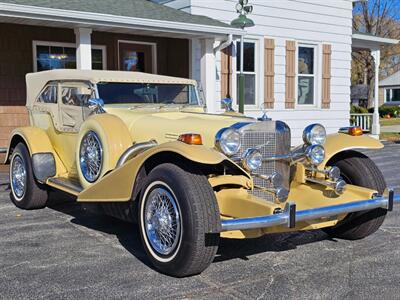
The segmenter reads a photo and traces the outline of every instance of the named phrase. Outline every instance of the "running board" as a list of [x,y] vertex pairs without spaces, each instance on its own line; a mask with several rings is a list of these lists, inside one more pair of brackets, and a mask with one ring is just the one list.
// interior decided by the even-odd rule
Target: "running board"
[[48,185],[55,188],[63,191],[76,196],[82,191],[83,191],[83,188],[77,180],[70,179],[62,177],[55,177],[47,179],[47,183]]

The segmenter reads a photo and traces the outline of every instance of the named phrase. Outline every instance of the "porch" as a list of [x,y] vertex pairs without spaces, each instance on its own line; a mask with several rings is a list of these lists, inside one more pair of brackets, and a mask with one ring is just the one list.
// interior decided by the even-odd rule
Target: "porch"
[[372,114],[350,114],[350,120],[352,125],[361,127],[365,132],[370,133],[373,137],[378,138],[381,132],[380,124],[379,119],[379,75],[381,55],[380,56],[381,47],[396,44],[400,42],[394,39],[384,38],[368,34],[357,32],[353,32],[352,39],[352,51],[362,50],[366,50],[370,51],[372,57],[373,57],[375,65],[374,72],[374,110]]

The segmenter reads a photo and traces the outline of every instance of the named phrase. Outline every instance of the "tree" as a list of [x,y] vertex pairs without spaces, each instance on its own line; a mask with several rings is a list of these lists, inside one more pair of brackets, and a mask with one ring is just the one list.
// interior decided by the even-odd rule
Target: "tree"
[[[358,32],[365,33],[388,38],[400,39],[400,0],[372,0],[353,3],[353,29]],[[359,50],[352,52],[352,84],[357,84],[361,83],[369,85],[369,97],[368,106],[371,107],[373,103],[374,69],[374,61],[369,51]],[[400,45],[382,47],[381,52],[381,61],[380,70],[381,76],[386,77],[392,74],[400,63]]]

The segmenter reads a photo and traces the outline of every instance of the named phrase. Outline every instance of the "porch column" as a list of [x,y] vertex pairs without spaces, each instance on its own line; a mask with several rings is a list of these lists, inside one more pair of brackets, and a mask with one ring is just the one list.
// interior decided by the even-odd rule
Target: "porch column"
[[375,49],[371,51],[371,53],[375,62],[375,77],[374,98],[374,109],[372,127],[372,135],[379,139],[380,130],[379,113],[379,78],[380,56],[380,49]]
[[84,70],[91,70],[92,68],[91,42],[91,37],[92,29],[88,28],[76,28],[75,30],[76,42],[76,53],[77,69]]
[[204,92],[204,96],[206,100],[207,110],[209,112],[216,112],[216,61],[213,47],[214,45],[214,39],[200,39],[201,49],[201,64],[200,69],[201,77],[201,82]]

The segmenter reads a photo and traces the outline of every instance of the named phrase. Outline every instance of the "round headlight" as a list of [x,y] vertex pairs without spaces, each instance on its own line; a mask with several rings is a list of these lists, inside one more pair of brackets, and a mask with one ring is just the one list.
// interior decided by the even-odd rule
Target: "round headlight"
[[255,171],[261,167],[263,162],[263,158],[262,155],[259,150],[255,149],[249,149],[244,153],[242,162],[245,169],[249,170],[250,171]]
[[325,143],[326,139],[326,132],[325,127],[319,124],[313,124],[308,126],[304,129],[303,136],[303,140],[305,144],[310,145],[322,145]]
[[219,150],[220,150],[225,154],[229,156],[236,154],[239,150],[241,146],[240,133],[236,130],[232,128],[225,128],[220,130],[217,134],[216,139],[216,145]]
[[325,157],[325,152],[324,148],[320,145],[312,145],[308,147],[306,151],[306,156],[309,162],[314,165],[318,165],[322,163],[324,161]]

